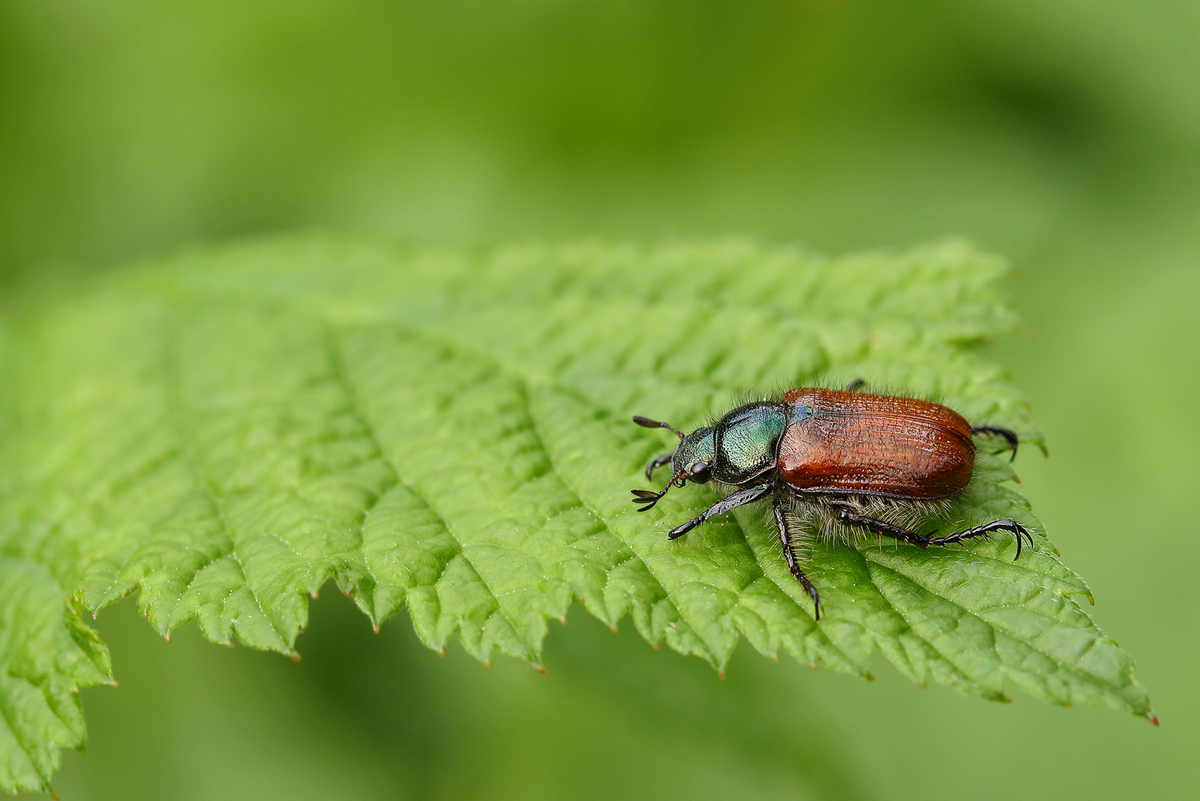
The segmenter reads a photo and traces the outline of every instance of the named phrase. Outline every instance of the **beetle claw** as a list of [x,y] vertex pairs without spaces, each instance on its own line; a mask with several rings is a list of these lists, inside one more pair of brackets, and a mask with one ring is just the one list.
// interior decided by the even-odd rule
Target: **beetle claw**
[[1003,438],[1006,442],[1006,447],[999,449],[993,453],[997,455],[1007,450],[1011,451],[1010,462],[1015,460],[1019,444],[1019,439],[1016,433],[1010,429],[1000,426],[984,425],[972,426],[972,434],[985,434],[999,436]]

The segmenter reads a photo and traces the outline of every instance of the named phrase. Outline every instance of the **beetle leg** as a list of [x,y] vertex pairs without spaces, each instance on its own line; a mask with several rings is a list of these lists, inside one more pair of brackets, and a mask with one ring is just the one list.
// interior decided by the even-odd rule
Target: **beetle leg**
[[798,563],[788,522],[786,518],[785,502],[777,496],[773,501],[773,505],[778,535],[782,543],[784,556],[790,572],[799,582],[814,604],[814,619],[819,622],[822,608],[818,591],[800,567]]
[[648,480],[652,479],[652,475],[654,470],[665,465],[669,464],[674,454],[674,450],[672,452],[664,454],[651,460],[648,464],[645,470],[645,474]]
[[1035,547],[1032,535],[1021,525],[1010,519],[999,520],[940,537],[928,537],[871,517],[860,515],[848,507],[838,506],[838,515],[841,522],[861,527],[879,534],[891,537],[926,549],[931,545],[946,546],[979,537],[986,539],[992,531],[1004,530],[1015,534],[1017,542],[1017,551],[1014,561],[1021,555],[1023,539],[1028,539],[1029,548]]
[[[996,435],[1002,437],[1007,443],[1007,449],[1011,450],[1011,454],[1010,461],[1013,461],[1017,452],[1019,442],[1017,434],[1008,428],[998,426],[986,425],[972,426],[972,434],[983,434]],[[1003,452],[1003,449],[997,453]]]
[[932,542],[930,538],[878,519],[858,514],[852,508],[844,506],[836,506],[839,521],[843,523],[856,526],[878,534],[888,536],[926,549]]
[[860,392],[866,385],[866,381],[860,377],[853,380],[846,386],[844,391],[849,392]]
[[673,540],[681,536],[713,516],[723,514],[743,505],[759,500],[773,489],[769,483],[764,483],[739,490],[717,502],[704,512],[672,530],[668,534],[668,538]]
[[991,532],[1002,530],[1011,532],[1015,535],[1017,543],[1017,550],[1014,561],[1019,558],[1022,548],[1022,540],[1027,538],[1030,549],[1034,547],[1034,541],[1032,535],[1020,524],[1010,519],[1002,519],[942,537],[930,538],[928,544],[941,545],[953,544],[977,537],[982,537],[986,539]]

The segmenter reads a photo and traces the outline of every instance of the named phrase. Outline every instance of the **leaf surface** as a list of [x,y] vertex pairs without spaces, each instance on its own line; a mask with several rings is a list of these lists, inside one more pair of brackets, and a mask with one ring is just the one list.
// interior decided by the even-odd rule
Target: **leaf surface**
[[974,421],[1010,426],[1028,443],[1042,443],[1020,395],[975,347],[1016,324],[996,293],[1004,265],[961,245],[838,260],[733,241],[647,248],[595,245],[514,247],[481,254],[441,253],[305,237],[197,252],[132,269],[2,318],[0,426],[0,786],[46,789],[61,745],[81,746],[84,726],[74,689],[112,679],[107,652],[76,612],[98,610],[131,593],[159,633],[195,619],[208,639],[291,653],[312,595],[332,578],[377,625],[407,607],[419,638],[439,651],[454,636],[481,661],[497,650],[538,666],[549,617],[564,618],[574,600],[613,627],[627,615],[643,636],[722,667],[742,635],[759,651],[865,675],[875,649],[916,682],[936,680],[971,694],[1000,700],[1011,685],[1055,704],[1083,703],[1151,714],[1129,657],[1097,628],[1079,604],[1087,585],[1061,563],[1027,503],[1004,483],[1015,476],[1006,460],[981,451],[972,485],[952,504],[948,525],[1014,517],[1034,532],[1037,548],[1014,563],[1011,536],[927,552],[874,539],[817,545],[808,564],[827,611],[817,625],[807,598],[787,571],[760,509],[742,509],[669,543],[664,533],[715,500],[707,488],[672,492],[653,511],[638,515],[627,500],[647,460],[671,447],[667,436],[633,426],[630,415],[643,414],[692,428],[747,396],[814,382],[835,385],[863,376],[873,386],[938,398]]

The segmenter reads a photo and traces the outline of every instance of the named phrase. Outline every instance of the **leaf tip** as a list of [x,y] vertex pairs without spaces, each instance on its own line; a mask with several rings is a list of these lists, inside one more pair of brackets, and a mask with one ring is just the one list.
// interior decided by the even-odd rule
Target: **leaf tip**
[[[615,634],[618,633],[618,627],[615,623],[610,627],[612,632],[613,633]],[[563,622],[565,623],[565,619]]]
[[381,629],[381,628],[378,622],[372,624],[372,629],[375,634],[379,634]]
[[1151,711],[1146,714],[1146,718],[1156,727],[1159,727],[1160,725],[1159,719],[1153,711]]
[[299,653],[293,650],[289,655],[293,662],[299,663],[301,661],[301,657]]

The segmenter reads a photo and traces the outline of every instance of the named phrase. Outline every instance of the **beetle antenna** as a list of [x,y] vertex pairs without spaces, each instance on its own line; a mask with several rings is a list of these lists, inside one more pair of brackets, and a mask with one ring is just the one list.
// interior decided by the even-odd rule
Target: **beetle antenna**
[[666,422],[657,421],[641,416],[634,416],[632,421],[640,426],[650,428],[666,428],[675,434],[681,441],[685,438],[684,434]]
[[662,498],[673,485],[683,486],[687,473],[681,472],[674,476],[660,492],[656,493],[646,490],[635,489],[630,491],[635,497],[630,501],[636,504],[646,504],[636,511],[643,512],[649,510]]

